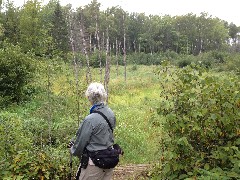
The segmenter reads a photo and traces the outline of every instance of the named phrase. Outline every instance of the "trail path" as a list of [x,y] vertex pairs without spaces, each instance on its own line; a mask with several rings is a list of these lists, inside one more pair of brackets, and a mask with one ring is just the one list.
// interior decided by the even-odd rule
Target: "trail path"
[[113,180],[145,180],[150,178],[147,175],[147,170],[149,170],[150,165],[148,164],[129,164],[131,165],[126,165],[118,166],[114,169]]

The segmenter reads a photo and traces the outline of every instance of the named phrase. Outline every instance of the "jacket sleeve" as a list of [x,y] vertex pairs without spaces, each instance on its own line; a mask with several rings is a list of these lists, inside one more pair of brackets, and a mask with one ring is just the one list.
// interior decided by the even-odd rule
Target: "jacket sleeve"
[[76,139],[73,146],[71,148],[71,153],[75,156],[79,156],[77,157],[81,158],[82,153],[84,149],[87,145],[89,143],[90,139],[93,129],[91,123],[85,119],[81,124],[76,134]]

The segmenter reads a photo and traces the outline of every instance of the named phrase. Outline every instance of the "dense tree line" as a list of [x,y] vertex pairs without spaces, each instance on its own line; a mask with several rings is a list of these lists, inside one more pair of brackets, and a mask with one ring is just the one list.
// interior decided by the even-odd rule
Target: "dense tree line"
[[[101,4],[94,0],[89,4],[83,7],[72,8],[70,4],[66,6],[61,6],[58,0],[50,0],[47,5],[42,5],[40,1],[36,0],[29,0],[21,7],[17,7],[10,1],[1,4],[0,23],[0,35],[1,41],[7,41],[15,45],[19,45],[24,53],[31,52],[38,56],[47,56],[51,57],[55,55],[66,57],[66,54],[74,50],[80,52],[86,51],[91,54],[97,51],[106,50],[107,38],[109,38],[109,48],[110,52],[114,53],[118,52],[124,54],[124,38],[125,42],[126,53],[131,53],[138,52],[151,53],[171,51],[182,54],[190,54],[197,55],[202,52],[206,52],[214,50],[225,50],[240,51],[239,38],[240,28],[233,23],[229,23],[216,17],[212,16],[202,12],[199,16],[191,13],[185,15],[172,17],[168,15],[163,16],[155,15],[146,15],[143,13],[131,13],[124,11],[120,6],[111,7],[104,11],[100,11]],[[70,36],[71,35],[74,42],[71,47]]]

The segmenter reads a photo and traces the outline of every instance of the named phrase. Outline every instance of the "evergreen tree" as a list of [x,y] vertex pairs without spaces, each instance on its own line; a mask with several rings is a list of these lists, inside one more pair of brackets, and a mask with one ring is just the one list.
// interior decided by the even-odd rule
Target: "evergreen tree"
[[63,53],[63,54],[67,54],[67,53],[69,50],[69,41],[68,30],[67,26],[66,19],[63,14],[61,6],[59,3],[58,1],[55,6],[52,18],[52,24],[51,33],[56,49],[57,50]]
[[6,11],[3,17],[3,23],[4,35],[4,39],[7,39],[12,43],[16,45],[19,41],[20,37],[19,26],[19,9],[15,7],[13,3],[8,1],[6,4]]

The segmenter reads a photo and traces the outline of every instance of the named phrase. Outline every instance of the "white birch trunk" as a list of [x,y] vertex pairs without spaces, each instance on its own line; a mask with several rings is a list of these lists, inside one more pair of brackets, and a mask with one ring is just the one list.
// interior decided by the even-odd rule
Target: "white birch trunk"
[[124,65],[124,75],[125,83],[127,78],[126,65],[127,67],[126,58],[126,34],[125,30],[126,32],[125,27],[125,23],[124,22],[125,20],[123,15],[123,21],[124,35],[124,44],[123,51],[124,55],[123,59]]
[[107,35],[106,50],[106,58],[105,73],[104,84],[107,94],[106,104],[107,102],[108,104],[108,96],[109,94],[108,85],[110,78],[110,63],[109,48],[109,42],[108,27],[107,29]]
[[92,80],[90,68],[90,64],[88,55],[87,50],[87,46],[83,30],[83,26],[81,22],[79,22],[80,26],[80,34],[82,39],[83,47],[83,51],[85,55],[86,59],[87,66],[86,75],[86,79],[87,83],[90,83]]
[[80,124],[80,117],[78,113],[79,111],[80,113],[80,107],[79,94],[80,96],[79,89],[79,81],[78,77],[79,71],[76,59],[76,49],[74,44],[73,31],[73,27],[72,29],[73,23],[73,18],[71,17],[70,16],[67,22],[69,22],[70,40],[71,47],[72,49],[73,65],[75,78],[76,98],[77,107],[77,111],[78,127]]
[[118,56],[118,42],[116,37],[116,52],[115,56],[116,60],[116,70],[117,76],[119,75],[118,68],[119,68],[118,65],[119,67]]

